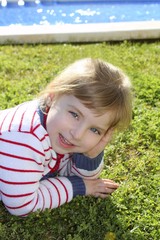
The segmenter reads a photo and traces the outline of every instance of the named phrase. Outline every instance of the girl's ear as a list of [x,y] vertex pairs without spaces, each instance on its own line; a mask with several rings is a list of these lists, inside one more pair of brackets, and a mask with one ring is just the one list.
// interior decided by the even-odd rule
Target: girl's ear
[[46,99],[46,106],[50,108],[53,102],[54,94],[49,94]]
[[54,96],[53,92],[52,95],[50,92],[49,96],[52,101],[54,97]]

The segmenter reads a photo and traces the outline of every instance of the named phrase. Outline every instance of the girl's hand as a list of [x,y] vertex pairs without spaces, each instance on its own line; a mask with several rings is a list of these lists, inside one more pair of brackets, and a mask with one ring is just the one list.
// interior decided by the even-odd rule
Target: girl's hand
[[83,154],[91,158],[95,158],[97,156],[104,150],[106,146],[111,140],[113,135],[114,129],[115,128],[110,128],[102,138],[96,146],[87,152]]
[[89,180],[83,179],[84,183],[85,183],[86,191],[86,195],[91,195],[91,196],[103,198],[103,199],[107,197],[115,191],[119,186],[119,184],[118,184],[113,181],[109,179],[97,179]]

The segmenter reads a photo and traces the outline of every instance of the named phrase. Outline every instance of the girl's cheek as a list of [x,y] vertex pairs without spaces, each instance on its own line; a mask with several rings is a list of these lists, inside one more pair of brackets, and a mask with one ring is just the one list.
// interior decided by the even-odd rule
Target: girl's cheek
[[93,148],[94,147],[99,143],[100,139],[100,137],[99,137],[95,134],[94,136],[94,134],[90,132],[90,133],[86,135],[86,141],[85,139],[86,145],[87,146],[88,144],[88,146]]

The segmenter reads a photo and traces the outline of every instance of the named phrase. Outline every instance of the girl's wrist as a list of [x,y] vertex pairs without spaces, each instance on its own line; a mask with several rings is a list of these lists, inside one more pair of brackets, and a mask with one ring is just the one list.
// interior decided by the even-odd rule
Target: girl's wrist
[[72,184],[73,190],[73,197],[76,197],[78,195],[85,195],[86,193],[86,189],[85,184],[82,178],[81,178],[77,176],[68,176],[67,178],[69,179]]

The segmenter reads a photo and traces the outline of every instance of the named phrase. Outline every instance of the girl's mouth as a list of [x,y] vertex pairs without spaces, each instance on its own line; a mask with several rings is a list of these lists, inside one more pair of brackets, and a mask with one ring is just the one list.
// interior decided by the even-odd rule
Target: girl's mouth
[[63,135],[59,134],[59,141],[60,145],[64,148],[70,148],[76,146],[74,145],[65,138],[64,139]]

